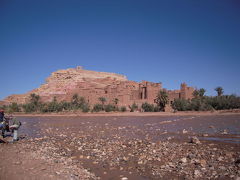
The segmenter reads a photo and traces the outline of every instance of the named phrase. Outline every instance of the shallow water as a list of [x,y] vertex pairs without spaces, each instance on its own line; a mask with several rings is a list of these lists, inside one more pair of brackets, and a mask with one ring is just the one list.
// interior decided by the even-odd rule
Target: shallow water
[[221,137],[202,137],[198,138],[201,140],[214,141],[216,141],[228,143],[232,143],[239,144],[240,142],[240,137],[238,136],[235,137],[227,137],[229,138]]
[[[240,115],[215,115],[211,116],[188,116],[146,117],[17,117],[22,122],[21,133],[31,137],[37,137],[44,136],[43,131],[47,128],[52,128],[56,131],[73,132],[87,132],[84,134],[95,135],[101,134],[104,130],[104,136],[113,137],[117,134],[125,138],[149,138],[155,141],[166,139],[167,137],[184,138],[194,135],[201,136],[202,134],[206,134],[211,137],[202,137],[203,140],[215,141],[234,142],[239,143],[240,136]],[[227,141],[231,139],[225,137],[235,135],[232,141]],[[224,134],[222,138],[218,136]]]

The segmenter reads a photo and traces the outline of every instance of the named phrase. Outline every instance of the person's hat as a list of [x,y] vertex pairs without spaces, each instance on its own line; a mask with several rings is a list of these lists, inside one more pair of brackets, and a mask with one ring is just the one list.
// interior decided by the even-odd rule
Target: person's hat
[[0,112],[4,112],[4,110],[2,109],[0,109]]

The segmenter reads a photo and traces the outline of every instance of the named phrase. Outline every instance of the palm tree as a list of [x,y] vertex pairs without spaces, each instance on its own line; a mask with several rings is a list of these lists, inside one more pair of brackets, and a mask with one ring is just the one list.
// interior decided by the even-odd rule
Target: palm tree
[[119,100],[120,99],[116,98],[112,101],[114,101],[115,105],[117,105],[119,101]]
[[198,98],[199,94],[199,90],[195,89],[193,92],[193,94],[194,98]]
[[199,96],[202,97],[205,95],[203,94],[207,91],[203,88],[199,89]]
[[105,101],[106,103],[106,98],[104,97],[99,97],[99,101],[101,101],[102,105],[102,109],[103,111],[105,107],[104,106]]
[[99,97],[99,102],[100,100],[103,106],[106,101],[106,98],[104,97]]
[[160,110],[162,111],[166,110],[165,109],[166,104],[168,104],[169,100],[167,92],[164,90],[160,90],[158,94],[157,95],[156,100],[155,98],[155,103],[158,105]]
[[36,106],[39,104],[40,96],[35,94],[36,93],[32,93],[31,95],[30,93],[30,102],[34,104]]
[[224,91],[223,92],[223,88],[219,86],[215,88],[216,93],[217,91],[218,96],[222,96]]
[[78,105],[79,99],[79,98],[78,94],[74,94],[72,97],[72,102],[74,105]]

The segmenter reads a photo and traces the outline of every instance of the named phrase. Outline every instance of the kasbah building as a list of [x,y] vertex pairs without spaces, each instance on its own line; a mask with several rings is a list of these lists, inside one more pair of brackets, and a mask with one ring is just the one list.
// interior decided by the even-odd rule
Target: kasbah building
[[84,69],[80,66],[79,66],[75,68],[71,68],[64,70],[59,70],[52,73],[50,77],[47,78],[46,83],[42,85],[38,88],[31,91],[25,94],[17,95],[13,95],[9,96],[2,101],[3,104],[8,104],[14,102],[21,104],[29,101],[30,94],[34,93],[40,96],[42,102],[50,102],[55,98],[59,101],[71,101],[74,94],[84,97],[87,102],[92,106],[95,104],[101,103],[99,99],[100,97],[104,97],[106,100],[105,104],[114,104],[114,100],[118,99],[117,106],[124,106],[128,108],[134,103],[141,107],[142,104],[146,102],[150,104],[155,104],[155,100],[157,95],[160,90],[164,90],[168,93],[169,103],[166,107],[165,111],[172,111],[171,104],[175,99],[183,98],[182,99],[193,99],[193,93],[195,89],[192,87],[188,87],[186,83],[182,83],[179,90],[169,90],[162,88],[162,83],[155,83],[146,81],[138,82],[133,81],[129,81],[125,76],[113,73],[99,72],[87,70]]
[[[140,82],[130,81],[129,80],[125,81],[114,80],[108,77],[102,79],[92,80],[92,82],[96,82],[99,84],[104,84],[106,87],[99,87],[94,85],[88,81],[91,85],[86,87],[86,84],[76,88],[74,92],[71,92],[71,94],[77,94],[84,97],[88,102],[91,106],[95,104],[100,103],[99,97],[104,97],[106,100],[106,104],[111,103],[109,104],[114,104],[114,99],[118,99],[117,106],[124,106],[128,108],[130,106],[134,103],[141,107],[142,104],[146,102],[150,104],[155,104],[156,97],[160,90],[164,90],[167,92],[169,100],[169,104],[166,106],[165,111],[172,111],[171,105],[174,99],[192,99],[195,88],[191,87],[188,87],[186,83],[182,83],[179,90],[168,90],[162,87],[162,83],[156,83],[145,81]],[[81,67],[77,67],[78,71],[84,71]]]
[[106,88],[102,89],[96,89],[91,92],[92,93],[87,92],[83,94],[85,98],[87,97],[88,102],[93,105],[99,103],[99,97],[103,97],[107,99],[106,103],[113,103],[115,98],[119,99],[118,105],[121,106],[129,107],[130,106],[134,103],[138,105],[140,108],[142,104],[146,102],[150,104],[155,104],[155,100],[157,95],[160,90],[164,90],[167,92],[169,100],[169,104],[166,106],[165,111],[171,111],[172,109],[170,105],[173,103],[174,99],[192,99],[193,97],[193,93],[195,89],[192,87],[188,87],[186,83],[182,83],[179,90],[169,90],[162,88],[162,84],[160,83],[156,83],[145,81],[143,81],[139,83],[132,81],[128,81],[126,82],[122,82],[115,84],[108,85]]

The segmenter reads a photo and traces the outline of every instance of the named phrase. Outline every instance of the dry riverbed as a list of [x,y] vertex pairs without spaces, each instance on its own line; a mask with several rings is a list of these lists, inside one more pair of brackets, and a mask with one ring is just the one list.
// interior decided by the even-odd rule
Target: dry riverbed
[[[139,116],[127,117],[115,116],[74,117],[18,117],[23,123],[21,130],[21,138],[19,142],[13,143],[0,143],[0,179],[101,179],[120,179],[124,180],[131,179],[137,180],[146,179],[240,179],[240,114],[220,115],[203,116],[199,115],[177,116]],[[12,138],[7,136],[6,141]]]

